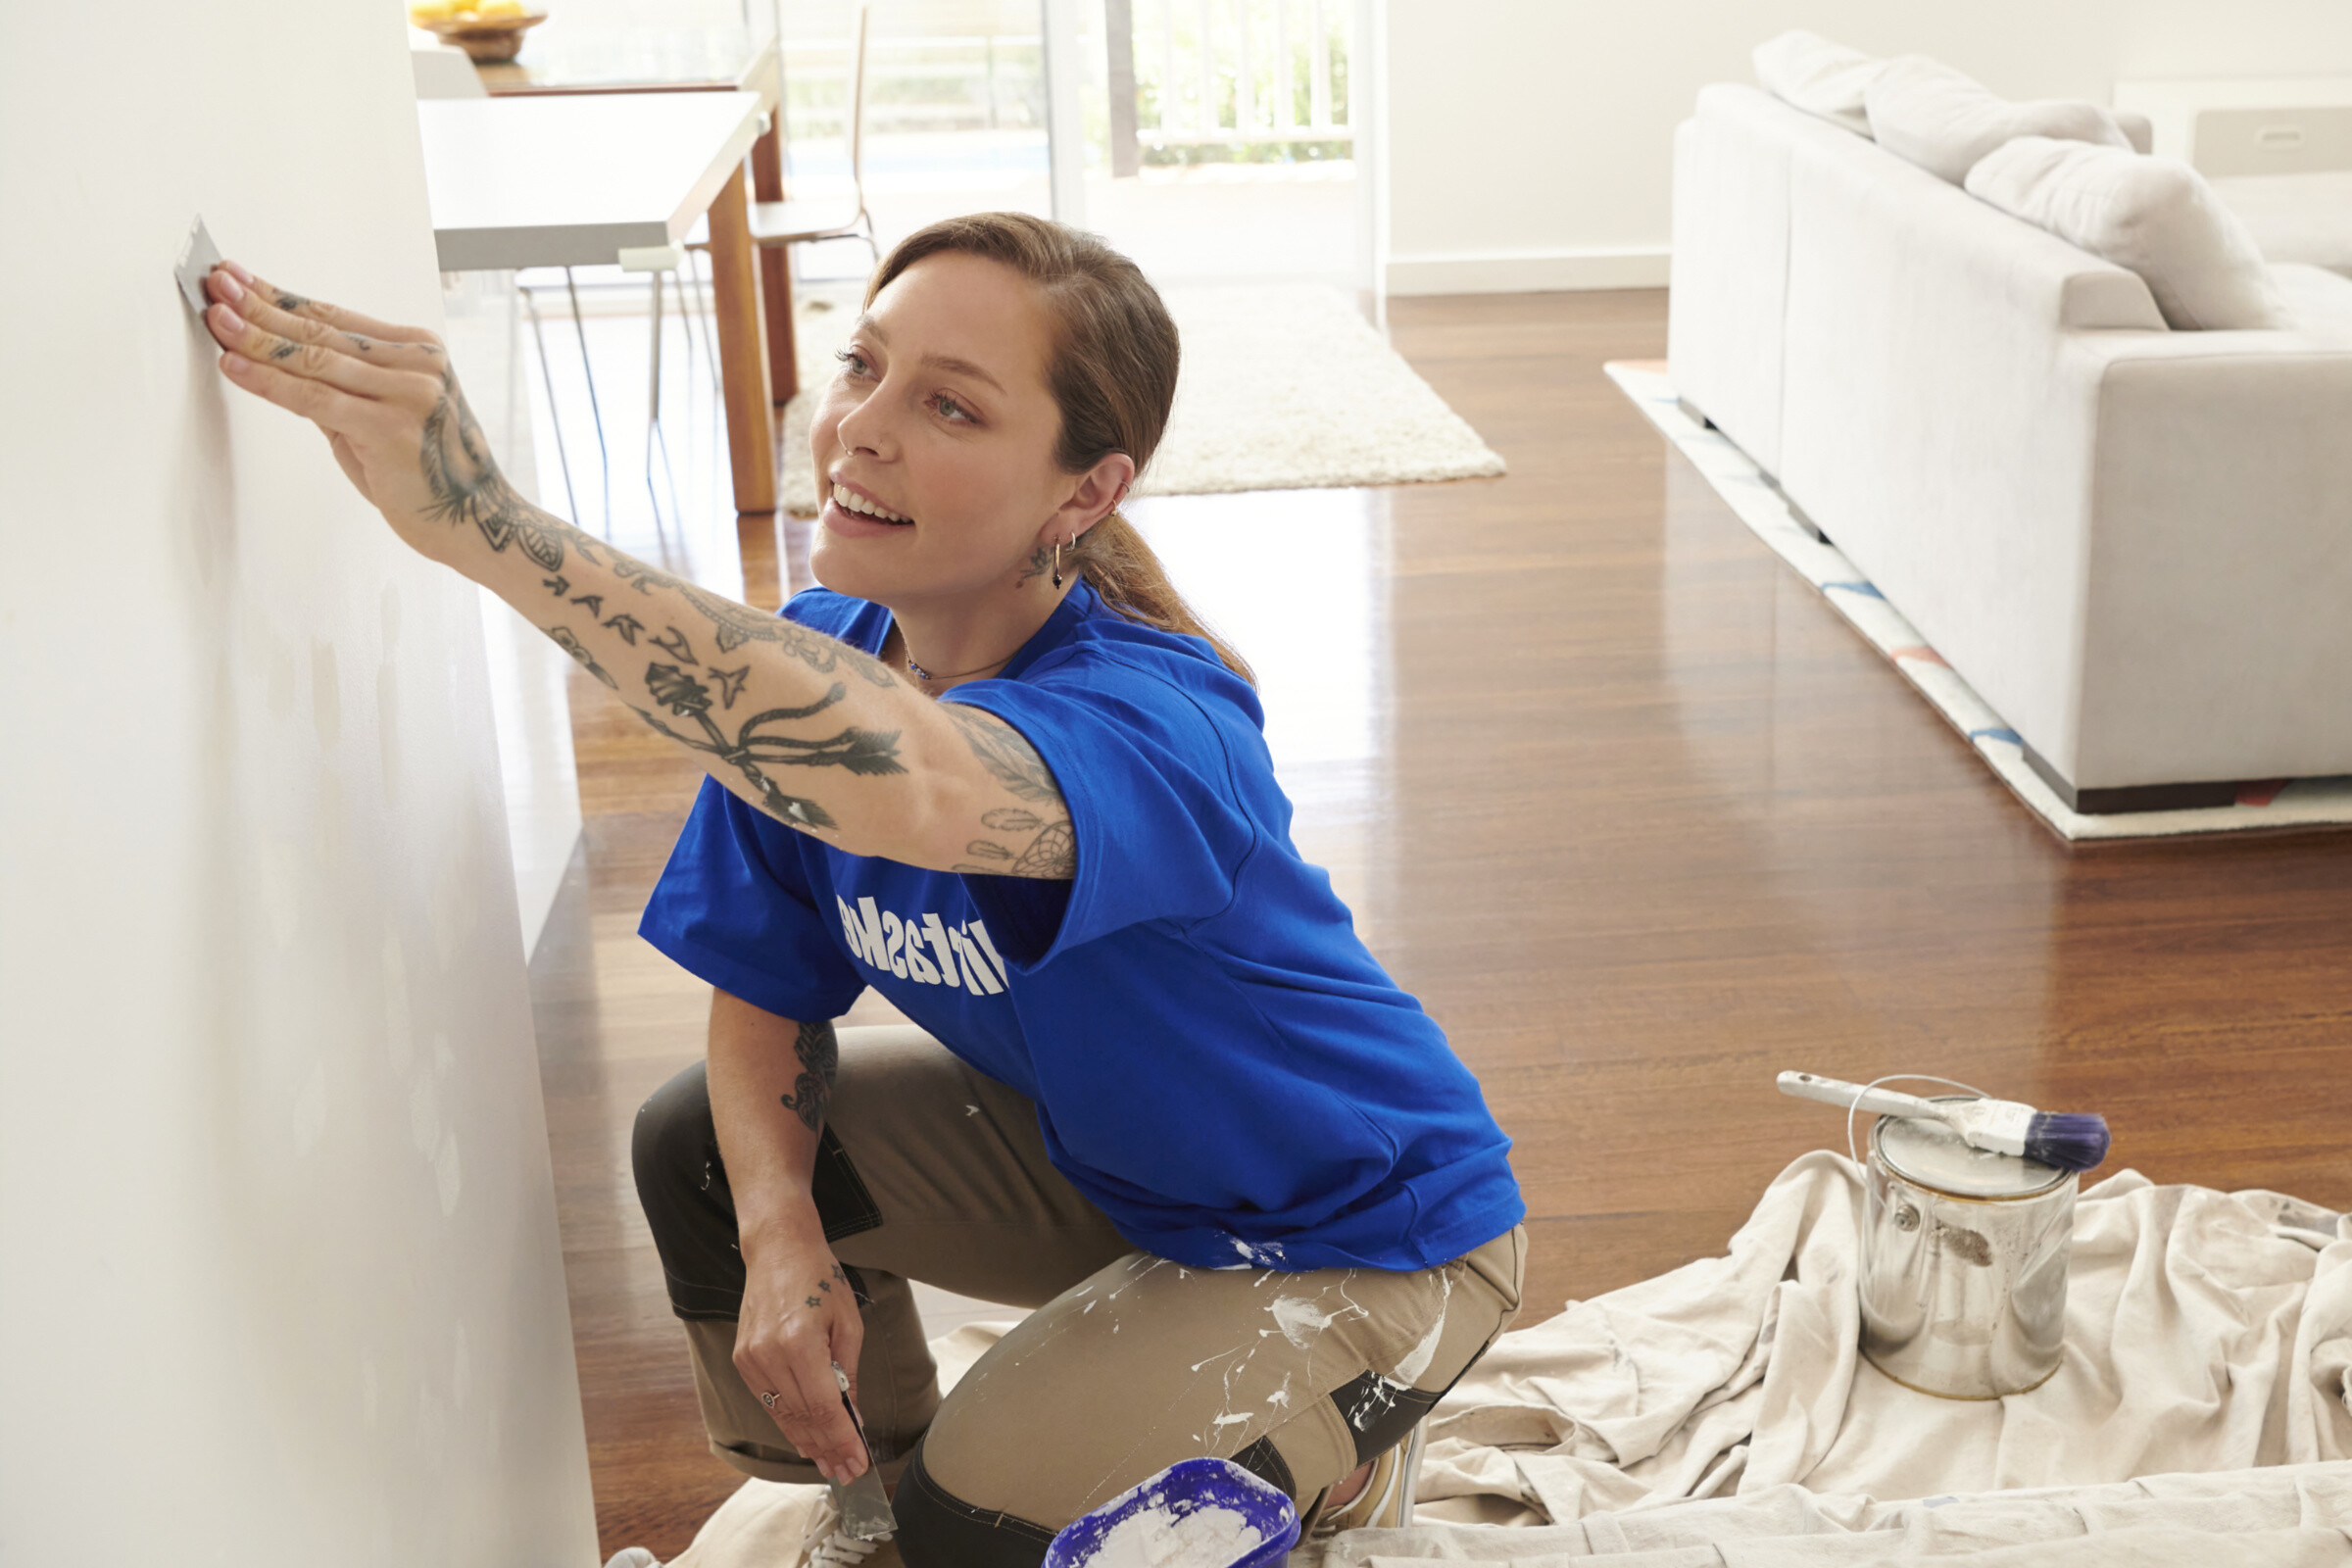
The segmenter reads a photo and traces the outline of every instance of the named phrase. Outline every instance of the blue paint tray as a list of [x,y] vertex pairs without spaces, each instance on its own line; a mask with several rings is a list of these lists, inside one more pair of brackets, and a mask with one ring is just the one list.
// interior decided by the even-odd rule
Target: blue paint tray
[[1060,1530],[1044,1557],[1044,1568],[1085,1568],[1110,1531],[1127,1518],[1160,1507],[1179,1517],[1206,1506],[1232,1508],[1264,1537],[1260,1544],[1220,1568],[1278,1568],[1298,1537],[1300,1523],[1290,1498],[1267,1483],[1229,1460],[1205,1457],[1180,1461]]

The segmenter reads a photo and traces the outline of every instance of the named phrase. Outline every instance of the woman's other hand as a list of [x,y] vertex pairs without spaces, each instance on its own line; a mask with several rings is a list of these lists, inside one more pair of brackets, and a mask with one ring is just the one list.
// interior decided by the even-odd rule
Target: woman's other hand
[[464,398],[440,338],[422,328],[392,324],[285,291],[227,261],[208,274],[207,324],[224,350],[222,371],[247,391],[315,422],[327,437],[337,462],[354,484],[411,546],[437,560],[454,529],[471,525],[500,547],[518,533],[526,555],[541,528],[526,503],[504,479]]
[[821,1241],[780,1246],[771,1254],[746,1255],[747,1277],[733,1360],[749,1388],[763,1396],[774,1394],[769,1411],[788,1443],[831,1481],[845,1485],[866,1468],[866,1449],[844,1409],[833,1368],[837,1363],[851,1378],[850,1397],[857,1399],[856,1375],[862,1339],[862,1320],[845,1270]]

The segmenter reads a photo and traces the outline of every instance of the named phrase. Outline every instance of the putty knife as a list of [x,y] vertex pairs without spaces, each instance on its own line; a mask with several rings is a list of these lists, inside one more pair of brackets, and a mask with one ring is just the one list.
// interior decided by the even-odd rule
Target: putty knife
[[847,1487],[836,1485],[832,1488],[841,1516],[840,1531],[858,1540],[876,1540],[890,1537],[896,1531],[896,1520],[856,1409],[849,1396],[849,1379],[837,1362],[833,1367],[844,1407],[866,1453],[866,1468]]

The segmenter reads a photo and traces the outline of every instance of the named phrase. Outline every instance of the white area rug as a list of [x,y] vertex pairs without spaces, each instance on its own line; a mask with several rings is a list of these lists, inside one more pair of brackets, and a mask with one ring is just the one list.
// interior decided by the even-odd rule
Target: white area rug
[[[1183,362],[1176,404],[1161,446],[1135,489],[1140,496],[1391,484],[1500,475],[1506,466],[1335,288],[1317,285],[1172,288],[1163,296],[1182,335]],[[858,312],[856,291],[812,288],[795,302],[803,387],[785,411],[783,488],[786,508],[795,515],[814,515],[818,501],[808,447],[808,422],[816,392],[837,370],[834,359]]]
[[1838,549],[1818,540],[1791,517],[1787,502],[1745,454],[1719,431],[1702,425],[1684,413],[1662,368],[1612,362],[1606,372],[1697,469],[1758,537],[1802,576],[1966,737],[2005,785],[2068,840],[2097,840],[2252,830],[2309,828],[2352,824],[2352,776],[2295,780],[2278,785],[2245,786],[2232,806],[2206,808],[2088,815],[2072,810],[2025,760],[2023,741],[1942,659]]

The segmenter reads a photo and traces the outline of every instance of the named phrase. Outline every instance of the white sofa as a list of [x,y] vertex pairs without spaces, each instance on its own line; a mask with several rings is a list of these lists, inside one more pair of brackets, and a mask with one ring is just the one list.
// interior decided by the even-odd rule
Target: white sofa
[[1669,360],[1677,392],[1748,453],[2022,738],[2034,764],[2079,811],[2228,802],[2238,781],[2352,773],[2352,279],[2309,267],[2272,269],[2297,319],[2286,331],[2169,331],[2143,279],[2010,217],[1859,135],[1744,85],[1707,87],[1676,137]]

